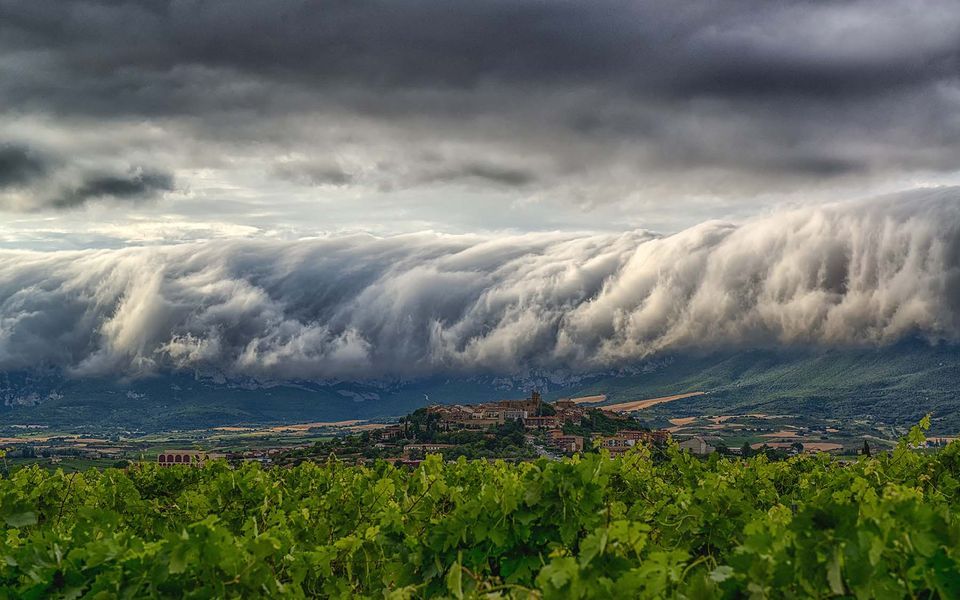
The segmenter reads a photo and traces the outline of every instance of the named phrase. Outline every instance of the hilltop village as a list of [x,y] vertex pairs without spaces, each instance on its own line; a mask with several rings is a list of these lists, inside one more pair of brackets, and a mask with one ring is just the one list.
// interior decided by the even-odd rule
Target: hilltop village
[[[375,422],[358,420],[257,425],[240,423],[201,429],[144,434],[135,432],[59,431],[38,425],[0,425],[0,465],[0,472],[35,465],[71,471],[95,467],[121,467],[132,463],[153,462],[162,467],[205,466],[211,459],[222,458],[232,463],[249,462],[285,466],[308,460],[325,461],[332,456],[353,464],[383,461],[414,466],[428,454],[441,454],[447,460],[467,458],[514,461],[559,457],[605,450],[616,456],[641,443],[655,448],[673,439],[681,449],[702,457],[713,453],[741,456],[763,453],[775,461],[800,453],[823,452],[849,456],[891,449],[896,432],[885,432],[870,424],[844,423],[796,415],[746,414],[675,415],[671,403],[703,394],[698,392],[610,403],[604,394],[546,401],[535,391],[526,398],[473,404],[433,404],[400,418]],[[952,438],[928,438],[930,447],[948,443]]]
[[[650,430],[635,418],[581,405],[575,399],[562,399],[549,404],[535,390],[528,398],[477,404],[432,405],[421,409],[384,428],[316,444],[310,449],[296,449],[276,458],[278,462],[297,461],[325,452],[341,459],[361,462],[378,459],[414,466],[428,454],[440,454],[449,460],[460,457],[514,460],[534,459],[541,456],[557,458],[564,455],[605,449],[616,457],[638,444],[663,445],[671,439],[667,430]],[[712,447],[698,439],[694,444],[683,443],[691,451],[700,454],[712,452]]]

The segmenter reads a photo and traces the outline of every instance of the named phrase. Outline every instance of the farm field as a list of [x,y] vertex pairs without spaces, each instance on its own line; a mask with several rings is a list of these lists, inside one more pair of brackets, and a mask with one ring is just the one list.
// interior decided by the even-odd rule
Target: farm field
[[215,454],[232,454],[238,456],[265,456],[269,453],[292,448],[309,446],[332,438],[382,428],[384,424],[355,420],[345,422],[293,424],[285,427],[225,426],[205,429],[122,435],[112,434],[109,438],[51,430],[23,430],[8,428],[0,439],[0,451],[7,450],[6,463],[11,470],[36,465],[50,469],[79,470],[87,468],[108,468],[120,462],[155,461],[159,453],[173,449],[200,449]]
[[587,396],[572,398],[570,400],[576,404],[595,404],[604,402],[607,398],[607,396],[603,394]]
[[[709,443],[735,449],[741,448],[745,444],[756,450],[764,446],[786,450],[797,449],[807,452],[829,452],[845,455],[855,455],[860,452],[866,440],[873,449],[884,450],[894,447],[898,433],[875,422],[867,420],[841,421],[834,419],[821,419],[796,415],[770,415],[762,413],[730,414],[677,417],[662,414],[648,421],[660,424],[679,440],[688,437],[701,437]],[[937,437],[930,437],[930,444],[943,445],[950,441]]]
[[624,402],[608,405],[601,407],[603,410],[617,413],[628,412],[645,409],[653,406],[693,397],[704,395],[706,392],[699,391],[635,401]]

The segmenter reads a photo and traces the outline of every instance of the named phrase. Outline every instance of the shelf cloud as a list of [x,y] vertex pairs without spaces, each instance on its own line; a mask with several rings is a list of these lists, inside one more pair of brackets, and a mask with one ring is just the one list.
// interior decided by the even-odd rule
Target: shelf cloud
[[937,188],[877,199],[778,212],[739,224],[709,221],[666,237],[639,230],[613,234],[544,233],[494,236],[452,236],[429,233],[384,237],[349,235],[290,241],[239,240],[77,252],[0,251],[0,371],[51,366],[75,375],[137,376],[175,368],[272,379],[382,378],[555,369],[586,371],[628,365],[658,353],[722,347],[781,345],[877,345],[909,337],[956,341],[960,333],[960,188]]

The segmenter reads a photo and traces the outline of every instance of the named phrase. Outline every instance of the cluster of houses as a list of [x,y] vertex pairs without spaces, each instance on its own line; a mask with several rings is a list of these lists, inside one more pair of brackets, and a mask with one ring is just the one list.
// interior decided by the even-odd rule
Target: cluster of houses
[[616,435],[599,438],[601,447],[606,449],[610,452],[611,456],[618,456],[626,452],[637,444],[642,444],[646,445],[667,443],[670,439],[670,432],[663,430],[652,431],[634,430],[619,431]]
[[161,467],[185,466],[198,467],[206,466],[210,461],[225,459],[234,464],[244,462],[256,462],[266,466],[272,464],[274,456],[293,449],[301,449],[310,447],[306,445],[289,446],[273,448],[252,449],[240,452],[217,453],[200,450],[163,450],[157,455],[156,463]]
[[[513,421],[522,423],[525,429],[543,431],[553,449],[563,453],[583,452],[585,448],[584,436],[564,433],[563,428],[565,424],[580,425],[588,411],[574,401],[562,399],[548,405],[542,399],[540,393],[534,391],[529,398],[518,400],[504,400],[473,405],[458,404],[452,405],[434,405],[426,408],[427,415],[435,415],[437,427],[441,430],[472,429],[483,429]],[[600,444],[616,457],[637,444],[652,444],[667,443],[671,434],[666,430],[654,431],[630,430],[619,432],[615,435],[600,438]],[[403,446],[403,453],[406,458],[442,451],[454,446],[440,443],[414,443]],[[406,437],[405,424],[398,424],[383,428],[374,434],[381,446]]]
[[[670,439],[670,433],[663,430],[656,431],[626,430],[611,436],[603,436],[599,438],[601,447],[608,450],[612,456],[616,457],[626,452],[638,444],[648,445],[657,444],[666,444]],[[570,454],[585,451],[584,436],[567,434],[560,429],[546,430],[546,437],[552,447],[561,452]],[[441,452],[446,449],[454,448],[456,445],[440,443],[415,443],[405,445],[403,449],[404,457],[408,459],[415,456]],[[690,450],[694,454],[708,454],[714,450],[699,438],[693,438],[694,444],[687,440],[681,443],[681,448]]]
[[584,436],[564,434],[562,430],[558,429],[553,429],[547,432],[547,437],[553,447],[560,452],[571,453],[582,452],[584,449]]
[[[558,448],[571,452],[583,450],[583,437],[563,435],[560,429],[566,424],[580,425],[587,410],[570,400],[560,400],[547,406],[539,392],[534,391],[529,398],[517,400],[504,400],[473,405],[462,404],[446,405],[433,405],[426,408],[427,414],[435,416],[437,429],[448,431],[460,429],[482,430],[509,422],[521,422],[527,430],[547,430]],[[372,434],[382,445],[405,437],[405,424],[389,425]],[[440,444],[411,444],[403,447],[411,452],[428,452],[441,450],[447,446]]]
[[[616,435],[601,438],[601,447],[606,448],[612,456],[618,456],[626,452],[635,445],[640,444],[648,445],[653,444],[663,444],[668,442],[671,436],[670,432],[665,430],[658,430],[654,431],[620,431]],[[705,456],[716,451],[715,447],[702,437],[692,437],[678,441],[678,447],[695,455]]]
[[[529,398],[476,404],[432,405],[425,409],[430,427],[440,431],[483,430],[510,422],[519,423],[528,431],[527,438],[531,440],[538,436],[557,452],[567,455],[586,451],[586,437],[564,432],[564,425],[581,426],[589,410],[573,400],[562,399],[550,404],[544,402],[539,392],[533,391]],[[418,440],[410,422],[406,420],[369,432],[376,449],[399,448],[402,455],[384,459],[399,464],[415,466],[427,454],[440,453],[455,448],[454,444]],[[588,431],[589,435],[614,457],[621,455],[638,445],[661,445],[670,441],[671,433],[666,430],[621,430],[612,435],[596,435]],[[164,452],[157,457],[158,465],[166,467],[178,465],[202,466],[209,455],[200,452],[179,450]],[[232,460],[257,461],[266,464],[272,463],[272,453],[279,449],[259,449],[229,456]],[[702,438],[696,437],[680,441],[680,447],[698,455],[706,455],[716,450]]]
[[[509,421],[521,421],[526,429],[556,429],[567,423],[579,425],[587,411],[571,400],[561,400],[549,405],[553,409],[546,412],[544,403],[539,392],[533,391],[530,398],[519,400],[504,400],[474,405],[435,405],[427,408],[427,413],[439,416],[441,427],[447,429],[465,428],[470,429],[483,429],[495,425],[502,425]],[[543,414],[550,411],[555,414]]]

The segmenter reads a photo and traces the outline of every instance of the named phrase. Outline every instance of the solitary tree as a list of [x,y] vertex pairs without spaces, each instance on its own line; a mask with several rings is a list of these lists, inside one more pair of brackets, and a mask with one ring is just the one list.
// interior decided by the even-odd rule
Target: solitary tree
[[869,444],[868,443],[865,439],[862,447],[861,454],[865,456],[871,456],[871,452]]

